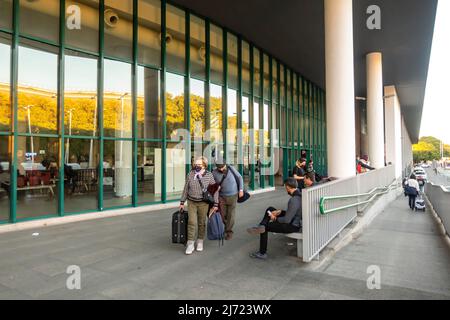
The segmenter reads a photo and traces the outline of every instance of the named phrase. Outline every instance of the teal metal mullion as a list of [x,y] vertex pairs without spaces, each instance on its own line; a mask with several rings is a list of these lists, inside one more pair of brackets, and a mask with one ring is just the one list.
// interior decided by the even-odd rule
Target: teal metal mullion
[[185,171],[187,175],[191,169],[190,161],[191,157],[191,134],[190,115],[191,111],[190,102],[190,81],[191,75],[190,52],[190,12],[186,10],[185,15],[185,66],[186,72],[184,88],[185,87],[184,93],[185,101],[184,99],[185,113],[184,117],[185,119],[185,124],[186,130],[188,134],[185,142],[184,140],[186,150],[185,165]]
[[302,146],[301,145],[301,107],[300,82],[300,77],[297,73],[296,79],[297,87],[297,119],[298,123],[297,128],[297,133],[298,150],[301,150]]
[[289,152],[288,127],[288,101],[287,74],[287,70],[286,65],[283,65],[284,71],[284,89],[283,87],[284,95],[284,99],[285,119],[284,124],[285,130],[284,134],[286,155],[286,165],[283,166],[284,170],[284,177],[287,178],[289,174]]
[[255,149],[254,126],[254,64],[253,45],[249,44],[250,65],[249,70],[250,68],[250,86],[249,109],[249,131],[251,132],[250,137],[250,146],[249,150],[250,156],[250,162],[249,166],[250,172],[250,189],[255,190]]
[[280,71],[281,67],[279,61],[276,62],[277,66],[277,106],[278,110],[277,111],[278,117],[277,126],[279,131],[278,136],[279,144],[280,148],[282,148],[281,137],[281,132],[280,134],[281,128],[281,121],[282,117],[281,106],[281,69]]
[[138,168],[137,157],[138,149],[137,134],[138,130],[137,115],[137,91],[138,81],[137,77],[138,65],[138,0],[133,0],[133,54],[132,77],[132,112],[133,116],[132,127],[132,136],[133,140],[132,152],[133,156],[132,173],[132,206],[135,207],[138,205],[138,191],[137,172]]
[[243,164],[244,154],[244,150],[242,124],[242,94],[243,90],[242,71],[242,39],[239,35],[238,40],[238,91],[237,114],[237,134],[238,142],[237,140],[238,146],[238,166],[240,174],[244,177],[244,168]]
[[[262,159],[265,153],[264,134],[264,55],[262,51],[263,50],[259,50],[260,72],[260,97],[259,102],[260,100],[259,107],[259,139],[260,159]],[[260,186],[263,190],[265,187],[265,178],[262,174],[263,170],[262,167],[264,163],[260,160],[259,176]]]
[[[210,76],[210,21],[207,19],[205,19],[205,50],[206,54],[205,65],[205,77],[206,81],[205,86],[205,125],[206,131],[210,130],[210,119],[211,121],[210,112],[210,83],[211,85]],[[210,135],[207,135],[209,141],[210,139]],[[211,164],[209,164],[209,169],[211,169]],[[209,153],[207,156],[209,159]],[[202,139],[204,143],[205,141]]]
[[98,70],[97,98],[98,114],[98,120],[99,146],[99,160],[98,169],[99,167],[98,176],[99,185],[98,190],[98,207],[99,211],[104,211],[103,194],[103,176],[104,142],[104,135],[103,106],[104,77],[104,13],[105,9],[104,0],[100,0],[99,7],[99,47]]
[[294,107],[294,78],[294,74],[293,70],[291,70],[290,75],[290,79],[291,89],[289,94],[291,95],[291,106],[290,104],[291,115],[288,122],[290,125],[288,130],[290,142],[291,155],[290,160],[291,158],[291,166],[294,162],[295,156],[294,130],[293,130],[295,126],[294,123],[294,114],[295,116]]
[[301,95],[300,99],[301,103],[301,120],[302,118],[300,132],[301,136],[300,138],[302,143],[301,148],[301,149],[305,149],[306,145],[305,128],[306,125],[305,120],[305,92],[304,79],[302,76],[299,81],[302,83],[300,83],[301,87]]
[[162,189],[161,199],[164,204],[167,200],[166,181],[166,176],[167,170],[166,165],[166,150],[167,146],[166,125],[167,112],[166,107],[166,74],[167,70],[166,65],[166,0],[161,0],[161,71],[160,75],[161,85],[161,95],[162,123],[162,145],[162,179],[161,183]]
[[[312,125],[310,129],[311,135],[311,149],[312,159],[314,162],[315,150],[315,88],[313,84],[311,82],[311,117],[310,115],[311,121],[311,125]],[[311,154],[310,157],[311,159]]]
[[313,159],[314,164],[318,163],[317,162],[317,149],[318,141],[317,120],[318,116],[317,114],[318,102],[317,97],[318,99],[317,92],[317,86],[313,85],[313,114],[314,118],[313,123],[314,123],[313,132],[313,142],[314,146]]
[[269,183],[271,187],[274,187],[274,167],[275,165],[274,160],[275,162],[274,153],[274,144],[272,132],[273,128],[273,72],[273,64],[272,66],[273,61],[272,56],[269,56],[269,102],[270,100],[269,109],[269,138],[270,162],[270,170]]
[[320,89],[318,86],[316,89],[317,98],[316,99],[317,108],[316,113],[316,122],[317,128],[316,126],[317,140],[316,146],[317,150],[317,155],[316,159],[319,173],[321,172],[321,119],[320,121],[321,113],[321,104]]
[[58,197],[58,216],[64,216],[64,172],[65,150],[64,146],[65,138],[65,125],[64,121],[65,115],[64,99],[65,59],[65,0],[60,0],[60,10],[59,33],[59,39],[60,43],[58,61],[58,89],[57,95],[58,99],[57,103],[58,105],[60,125],[59,123],[60,137],[59,139],[60,143],[59,176],[58,187],[59,192]]
[[17,223],[17,172],[18,166],[17,166],[18,126],[18,59],[19,33],[19,21],[20,11],[19,0],[15,0],[13,3],[13,33],[11,49],[11,101],[13,116],[12,130],[13,134],[13,151],[11,157],[11,169],[10,174],[11,178],[10,199],[10,223]]
[[320,130],[319,132],[320,123],[319,119],[320,113],[320,103],[319,88],[316,86],[316,133],[317,137],[316,138],[316,154],[315,163],[317,162],[319,165],[319,170],[320,168]]
[[222,128],[223,144],[224,160],[228,161],[227,157],[228,147],[227,143],[228,143],[227,131],[228,125],[227,127],[228,111],[228,51],[227,32],[224,28],[223,31],[223,76],[222,99]]
[[307,89],[308,94],[307,97],[308,105],[307,109],[308,127],[308,150],[309,148],[308,155],[308,160],[310,157],[312,144],[311,137],[311,113],[311,84],[308,79],[307,83],[308,91]]
[[326,142],[327,140],[326,121],[326,95],[325,91],[322,91],[322,102],[323,108],[322,113],[323,125],[322,129],[323,133],[323,153],[324,151],[323,158],[323,175],[326,175],[327,171],[327,146]]
[[324,134],[323,129],[324,125],[323,118],[323,92],[324,91],[320,90],[320,133],[321,137],[320,141],[321,155],[320,161],[321,163],[320,174],[323,175],[324,175]]

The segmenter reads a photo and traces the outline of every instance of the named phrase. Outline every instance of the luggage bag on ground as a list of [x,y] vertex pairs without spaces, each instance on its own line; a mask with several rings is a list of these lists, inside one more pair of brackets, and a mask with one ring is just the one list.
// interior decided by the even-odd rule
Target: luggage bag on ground
[[419,211],[425,211],[426,209],[425,201],[422,196],[419,196],[415,201],[415,210],[417,211],[421,210]]
[[188,212],[186,211],[178,211],[173,214],[172,219],[172,243],[186,244],[187,240],[187,236],[188,216]]

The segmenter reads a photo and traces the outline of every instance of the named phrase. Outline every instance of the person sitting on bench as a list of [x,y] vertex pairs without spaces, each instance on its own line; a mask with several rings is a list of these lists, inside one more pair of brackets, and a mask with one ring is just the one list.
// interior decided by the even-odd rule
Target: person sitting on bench
[[268,208],[264,213],[264,217],[258,226],[247,229],[250,234],[260,235],[260,248],[258,252],[252,253],[251,252],[250,257],[258,259],[266,259],[267,257],[266,250],[267,252],[268,232],[282,233],[285,234],[299,232],[301,228],[302,218],[302,201],[301,194],[298,188],[297,182],[295,178],[289,178],[283,183],[287,192],[291,197],[288,203],[287,211],[277,210],[272,207]]

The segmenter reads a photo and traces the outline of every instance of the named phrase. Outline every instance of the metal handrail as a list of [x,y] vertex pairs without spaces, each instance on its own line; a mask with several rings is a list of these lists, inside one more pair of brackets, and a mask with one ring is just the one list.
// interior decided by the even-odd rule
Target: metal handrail
[[[386,194],[392,190],[394,186],[398,185],[396,180],[386,187],[378,187],[371,190],[370,192],[366,193],[351,195],[336,196],[322,197],[320,200],[320,211],[321,215],[326,215],[335,212],[366,204],[368,204],[381,195]],[[332,209],[325,210],[324,206],[326,201],[332,200],[336,200],[356,198],[369,196],[372,195],[368,200],[363,201]],[[383,190],[384,191],[373,194],[375,192],[379,190]]]

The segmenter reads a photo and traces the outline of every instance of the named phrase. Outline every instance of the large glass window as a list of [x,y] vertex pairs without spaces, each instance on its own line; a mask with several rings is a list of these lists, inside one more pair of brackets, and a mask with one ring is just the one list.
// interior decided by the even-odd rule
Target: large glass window
[[273,78],[272,85],[272,93],[273,101],[274,101],[278,103],[278,65],[277,61],[273,59],[272,62],[272,80]]
[[262,164],[261,173],[262,171],[264,181],[266,186],[270,185],[269,184],[269,176],[270,178],[269,172],[271,157],[270,148],[270,129],[269,122],[270,124],[269,111],[269,106],[267,102],[263,106],[263,139],[261,155],[262,161],[261,159]]
[[253,48],[253,69],[254,73],[253,76],[254,82],[254,86],[253,91],[255,96],[260,97],[261,97],[261,88],[260,83],[261,85],[261,75],[260,70],[261,72],[260,63],[260,50],[256,48]]
[[103,166],[104,170],[103,175],[103,197],[105,209],[107,208],[130,205],[132,200],[132,148],[132,141],[116,140],[104,140],[104,153]]
[[0,28],[11,29],[12,29],[12,4],[13,0],[0,0]]
[[230,163],[235,164],[237,160],[237,149],[236,147],[238,142],[237,139],[237,129],[238,124],[237,119],[238,118],[237,111],[237,100],[238,98],[237,91],[232,89],[228,89],[227,92],[227,138],[228,150],[227,161]]
[[138,136],[138,138],[145,139],[162,139],[162,113],[160,99],[160,72],[157,70],[142,67],[138,67],[137,106]]
[[269,59],[268,55],[264,54],[263,57],[264,65],[264,82],[263,86],[264,92],[264,99],[267,99],[267,101],[270,97],[270,90],[271,86],[270,81],[270,70]]
[[261,138],[261,134],[260,109],[259,99],[255,98],[253,106],[253,121],[254,145],[253,152],[254,150],[255,172],[255,179],[254,184],[255,188],[260,188],[261,159],[261,147],[262,143]]
[[31,218],[48,215],[56,215],[58,207],[58,196],[57,183],[59,179],[58,174],[59,152],[59,143],[57,138],[53,138],[33,136],[27,137],[19,137],[17,143],[17,163],[18,167],[17,188],[17,218],[22,219]]
[[0,207],[2,208],[0,211],[0,222],[8,221],[9,217],[10,199],[10,179],[11,149],[11,139],[8,137],[0,136]]
[[73,51],[66,51],[65,64],[64,108],[65,110],[64,120],[65,126],[65,135],[97,136],[98,111],[97,100],[97,60],[95,57],[77,53]]
[[286,95],[285,80],[285,69],[283,65],[280,65],[280,77],[279,81],[280,85],[280,101],[282,106],[286,106],[286,102],[285,99]]
[[167,27],[166,34],[166,52],[167,66],[168,70],[175,72],[185,74],[185,12],[171,5],[167,5],[166,10]]
[[10,85],[10,44],[9,40],[3,39],[0,34],[0,131],[10,131],[11,117]]
[[167,138],[178,141],[177,134],[179,134],[178,129],[185,129],[184,121],[185,117],[184,102],[184,77],[175,74],[167,73],[166,78],[166,126]]
[[[180,145],[175,143],[168,143],[166,151],[166,192],[168,200],[179,200],[184,187],[186,172],[186,150],[180,147]],[[156,152],[156,163],[162,163],[161,158],[160,152]],[[160,178],[156,174],[156,179]]]
[[98,0],[84,1],[86,0],[66,0],[66,17],[65,36],[66,46],[81,49],[91,52],[96,53],[98,52],[98,22],[99,18],[98,14],[99,2]]
[[205,21],[191,14],[190,19],[190,58],[191,76],[202,80],[206,80],[205,76],[206,76],[205,68],[206,58],[205,35]]
[[205,91],[205,83],[202,81],[191,79],[190,82],[190,127],[191,135],[194,140],[199,140],[201,141],[206,129],[205,106],[205,99],[204,95]]
[[223,77],[224,73],[223,66],[223,29],[215,25],[211,24],[210,29],[210,78],[211,82],[219,85],[223,85]]
[[137,159],[138,198],[138,204],[157,202],[161,200],[161,170],[162,166],[161,155],[161,143],[157,142],[138,142]]
[[236,36],[230,33],[227,33],[227,47],[228,59],[227,63],[228,67],[228,86],[234,89],[238,89],[238,40]]
[[130,61],[132,60],[133,22],[133,0],[123,0],[119,1],[115,0],[105,0],[105,15],[104,33],[105,55],[109,57],[121,58]]
[[222,87],[212,84],[210,86],[210,135],[206,138],[210,141],[223,142],[222,135],[222,127],[223,129],[222,122],[223,117],[222,114]]
[[[18,130],[21,133],[36,134],[56,134],[58,127],[57,96],[57,67],[58,59],[55,48],[33,42],[27,42],[27,46],[23,45],[19,47],[18,100]],[[42,48],[50,51],[44,52],[36,48]],[[54,53],[50,52],[51,49]]]
[[104,85],[103,110],[104,135],[108,137],[123,138],[132,138],[132,119],[131,88],[131,65],[126,63],[119,62],[111,60],[105,60],[104,67]]
[[242,44],[242,83],[243,91],[246,93],[250,93],[250,46],[247,42],[243,41]]
[[46,0],[44,5],[41,1],[20,0],[20,33],[24,35],[40,38],[51,41],[55,43],[59,43],[59,24],[60,0]]
[[66,157],[64,163],[64,207],[65,213],[72,213],[88,211],[95,211],[98,207],[98,188],[99,184],[98,177],[99,151],[98,144],[98,140],[90,139],[83,139],[65,138],[65,153]]
[[287,109],[284,107],[282,107],[281,110],[281,127],[280,131],[281,139],[281,144],[282,146],[286,146],[286,129],[287,113],[286,115]]
[[250,110],[249,99],[247,96],[243,96],[242,99],[242,137],[243,143],[242,141],[243,147],[243,166],[244,182],[247,187],[249,186],[250,182],[250,146],[249,148],[250,142]]
[[147,65],[161,66],[161,0],[139,0],[138,5],[139,20],[138,33],[138,62]]

